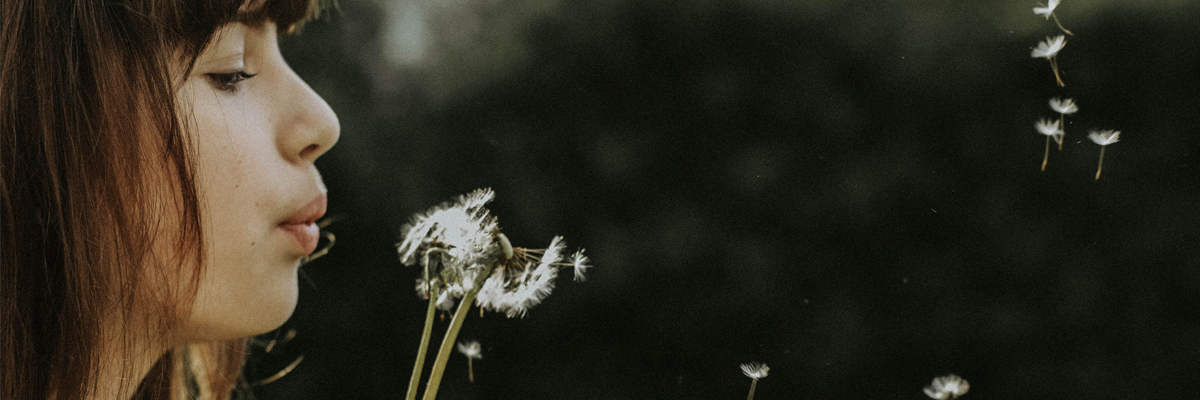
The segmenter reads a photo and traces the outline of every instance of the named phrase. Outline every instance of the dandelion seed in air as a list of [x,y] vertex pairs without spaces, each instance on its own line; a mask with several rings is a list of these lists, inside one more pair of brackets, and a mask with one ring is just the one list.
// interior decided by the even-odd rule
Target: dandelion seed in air
[[473,373],[473,366],[472,359],[482,359],[481,350],[481,344],[477,341],[459,342],[456,346],[457,350],[465,356],[467,357],[468,363],[469,381],[474,382]]
[[954,399],[966,394],[969,389],[969,383],[964,379],[952,374],[935,378],[930,385],[924,388],[924,393],[931,398],[937,400],[941,400]]
[[1046,58],[1049,62],[1055,75],[1057,83],[1060,87],[1066,87],[1061,79],[1058,68],[1057,55],[1065,46],[1065,36],[1059,35],[1053,38],[1047,37],[1045,41],[1040,42],[1031,52],[1031,57],[1036,58]]
[[747,400],[753,400],[757,382],[761,378],[766,377],[770,368],[766,364],[754,362],[740,365],[743,374],[752,379],[752,383]]
[[580,249],[570,257],[570,262],[573,268],[575,281],[582,281],[586,280],[585,272],[591,268],[590,260],[587,256],[583,255],[583,249]]
[[1043,119],[1036,122],[1035,126],[1039,133],[1046,136],[1046,142],[1043,162],[1041,166],[1041,170],[1044,171],[1047,164],[1050,145],[1050,141],[1052,138],[1061,145],[1062,137],[1062,132],[1058,121],[1047,119]]
[[1049,104],[1052,109],[1060,114],[1060,119],[1059,121],[1061,134],[1058,143],[1059,150],[1062,151],[1062,145],[1065,140],[1065,114],[1072,114],[1078,111],[1078,108],[1072,98],[1062,99],[1056,97],[1049,100]]
[[1095,180],[1098,180],[1101,174],[1102,167],[1105,149],[1107,145],[1118,142],[1120,132],[1112,130],[1102,130],[1098,131],[1094,130],[1090,132],[1088,137],[1095,143],[1101,146],[1101,150],[1099,160],[1097,172],[1095,176]]
[[1035,14],[1044,16],[1047,19],[1054,18],[1057,25],[1064,33],[1073,36],[1073,33],[1066,29],[1061,23],[1054,12],[1054,11],[1060,2],[1059,0],[1049,0],[1047,6],[1043,7],[1035,7],[1033,10]]

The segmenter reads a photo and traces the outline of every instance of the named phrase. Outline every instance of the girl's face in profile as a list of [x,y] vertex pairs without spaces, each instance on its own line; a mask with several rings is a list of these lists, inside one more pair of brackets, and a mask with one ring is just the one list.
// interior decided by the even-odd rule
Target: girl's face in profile
[[191,75],[187,76],[177,94],[196,152],[195,164],[205,250],[205,268],[191,315],[181,331],[184,341],[232,339],[267,332],[282,324],[294,310],[298,294],[297,271],[300,259],[315,249],[318,230],[312,222],[324,214],[326,189],[313,162],[338,141],[339,129],[337,118],[328,105],[291,70],[280,54],[275,23],[268,22],[256,27],[234,22],[219,29],[210,44],[197,59]]

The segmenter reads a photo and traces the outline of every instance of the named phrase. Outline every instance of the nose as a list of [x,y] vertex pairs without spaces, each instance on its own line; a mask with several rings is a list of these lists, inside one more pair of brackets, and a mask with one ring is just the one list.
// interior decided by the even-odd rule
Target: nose
[[278,91],[275,100],[280,110],[276,126],[279,148],[285,157],[295,162],[312,162],[330,149],[338,141],[340,134],[340,126],[336,115],[327,103],[316,93],[285,63],[282,67],[283,89]]

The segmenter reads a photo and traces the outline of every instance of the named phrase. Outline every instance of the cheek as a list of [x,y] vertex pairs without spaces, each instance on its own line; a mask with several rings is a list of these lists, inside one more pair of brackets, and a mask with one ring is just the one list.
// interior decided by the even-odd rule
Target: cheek
[[253,109],[222,107],[220,102],[201,102],[195,109],[194,131],[196,147],[197,182],[202,208],[202,218],[210,254],[219,259],[241,256],[252,256],[256,246],[261,246],[263,237],[269,233],[271,198],[269,156],[272,145],[269,135],[255,125]]
[[216,96],[209,101],[198,101],[194,108],[193,134],[196,147],[197,184],[199,191],[205,248],[205,266],[192,316],[189,321],[189,334],[198,340],[226,339],[248,336],[268,331],[283,323],[293,310],[297,299],[297,259],[280,250],[277,235],[278,185],[271,177],[279,171],[280,159],[266,120],[255,107],[235,107],[222,104]]

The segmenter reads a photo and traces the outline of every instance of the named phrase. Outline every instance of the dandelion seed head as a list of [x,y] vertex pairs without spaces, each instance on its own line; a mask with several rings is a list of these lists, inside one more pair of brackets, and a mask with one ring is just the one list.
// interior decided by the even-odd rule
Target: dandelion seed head
[[494,198],[494,193],[489,189],[479,189],[458,199],[456,203],[447,203],[415,216],[412,221],[403,228],[405,238],[397,247],[401,262],[407,265],[414,265],[431,246],[441,248],[447,252],[452,263],[469,265],[489,256],[498,249],[494,236],[497,229],[497,222],[483,206]]
[[1033,10],[1035,14],[1044,16],[1047,19],[1049,19],[1060,1],[1058,0],[1049,0],[1047,6],[1043,7],[1035,7]]
[[1031,57],[1036,58],[1052,58],[1065,47],[1065,35],[1059,35],[1053,38],[1047,37],[1045,41],[1040,42],[1031,52]]
[[474,359],[482,359],[481,350],[481,344],[477,341],[469,341],[467,342],[460,342],[456,344],[456,349],[467,357]]
[[924,392],[931,398],[937,400],[951,399],[959,397],[967,393],[969,389],[969,383],[964,379],[955,375],[952,374],[935,378],[930,385],[924,388]]
[[753,379],[758,379],[766,377],[770,368],[765,363],[751,362],[746,364],[741,364],[740,367],[744,375]]
[[1049,106],[1056,112],[1063,114],[1071,114],[1077,112],[1078,108],[1072,98],[1061,99],[1057,97],[1049,99]]
[[469,285],[482,267],[501,251],[497,243],[498,221],[484,206],[495,197],[491,189],[480,189],[417,215],[402,229],[405,233],[404,240],[396,246],[402,263],[409,265],[420,264],[424,269],[416,288],[421,297],[428,298],[430,288],[446,289],[455,284],[460,286],[451,296],[461,298],[464,280]]
[[541,258],[541,264],[548,266],[560,262],[562,258],[562,253],[566,245],[561,236],[555,236]]
[[479,307],[496,312],[503,312],[510,318],[519,316],[524,317],[528,309],[538,304],[553,291],[554,281],[557,276],[557,267],[543,260],[537,264],[529,261],[525,266],[524,271],[514,279],[506,278],[503,268],[496,268],[490,277],[485,280],[478,293],[476,303]]
[[1091,130],[1088,136],[1093,142],[1099,145],[1104,146],[1118,142],[1120,131],[1110,130]]

